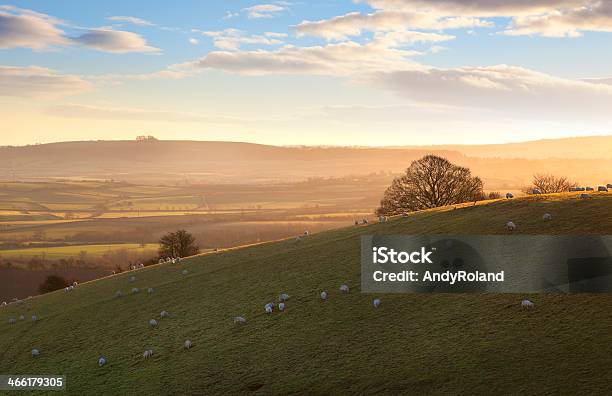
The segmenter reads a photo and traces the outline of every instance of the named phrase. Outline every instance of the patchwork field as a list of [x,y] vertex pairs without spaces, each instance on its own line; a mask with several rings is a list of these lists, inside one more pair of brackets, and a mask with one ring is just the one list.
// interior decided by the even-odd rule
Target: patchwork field
[[[84,284],[71,293],[55,292],[0,309],[0,372],[66,374],[69,394],[234,394],[259,393],[360,394],[368,393],[397,394],[567,394],[603,395],[612,393],[612,295],[541,294],[528,296],[535,304],[534,310],[520,310],[522,295],[466,294],[365,295],[359,292],[361,234],[502,234],[508,221],[516,222],[518,234],[612,234],[612,194],[594,194],[592,199],[581,201],[576,193],[483,202],[475,206],[450,207],[416,213],[384,223],[350,227],[314,234],[297,242],[295,238],[201,255],[173,264],[162,264]],[[282,291],[291,295],[285,312],[264,313],[264,304],[276,300]],[[39,322],[20,321],[10,326],[7,320],[21,316],[39,315]],[[131,287],[154,288],[154,293],[128,294]],[[242,326],[232,324],[232,317],[243,314],[248,322]],[[352,288],[350,294],[341,294],[337,288],[344,282]],[[318,296],[321,290],[329,291],[329,300],[323,303]],[[379,309],[371,307],[374,296],[383,299]],[[142,354],[148,348],[155,352],[151,359],[143,359]],[[188,338],[195,346],[188,351],[181,346]],[[543,213],[552,213],[552,221],[542,222]],[[100,355],[107,359],[105,367],[97,367]],[[160,322],[154,329],[147,323],[154,317]],[[39,348],[41,355],[33,359],[31,349]],[[160,319],[162,309],[169,312],[171,317]],[[116,290],[123,290],[123,297],[115,297]]]

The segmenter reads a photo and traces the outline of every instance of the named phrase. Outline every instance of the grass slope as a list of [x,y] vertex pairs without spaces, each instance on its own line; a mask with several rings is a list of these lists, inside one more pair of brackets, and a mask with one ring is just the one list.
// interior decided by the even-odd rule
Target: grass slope
[[[371,307],[372,296],[359,293],[359,235],[371,233],[426,233],[501,234],[508,219],[518,224],[518,233],[569,234],[612,234],[612,195],[600,194],[585,202],[567,194],[486,203],[454,210],[448,208],[423,212],[382,224],[341,229],[312,235],[299,242],[286,240],[200,256],[179,263],[151,267],[79,286],[73,293],[56,292],[0,309],[0,373],[27,374],[66,374],[70,394],[168,394],[315,393],[504,394],[611,394],[612,388],[612,295],[537,295],[530,297],[537,304],[533,312],[519,309],[520,295],[384,295],[379,309]],[[291,295],[286,312],[266,315],[263,306],[284,291]],[[35,314],[41,318],[37,324],[26,321],[9,326],[7,318]],[[244,314],[249,322],[244,326],[233,326],[231,317]],[[351,294],[341,296],[337,286],[345,282],[351,286]],[[144,360],[141,353],[150,347],[156,352],[152,359]],[[322,303],[317,295],[324,289],[330,293],[329,301]],[[191,351],[181,349],[186,338],[195,342]],[[153,317],[159,320],[159,328],[151,329],[147,322]],[[101,369],[96,363],[101,354],[109,363]],[[547,212],[553,215],[552,222],[542,222],[541,215]],[[32,347],[42,350],[39,358],[30,357]],[[171,312],[172,318],[159,319],[162,309]],[[140,294],[128,295],[131,287],[140,287]],[[155,287],[155,293],[147,296],[146,287]],[[134,283],[127,282],[130,275],[138,277]],[[127,295],[114,297],[119,288]]]

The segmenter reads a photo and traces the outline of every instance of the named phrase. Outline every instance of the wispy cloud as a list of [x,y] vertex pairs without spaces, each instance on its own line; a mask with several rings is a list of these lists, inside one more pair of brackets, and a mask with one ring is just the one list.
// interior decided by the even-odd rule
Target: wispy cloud
[[81,77],[76,75],[62,74],[50,69],[36,66],[21,67],[11,66],[0,66],[0,96],[6,96],[44,98],[53,98],[82,93],[90,88],[90,83]]
[[263,45],[270,46],[283,44],[283,41],[279,40],[278,37],[284,37],[279,34],[249,35],[238,29],[229,28],[222,31],[197,31],[204,36],[212,38],[215,47],[226,50],[238,50],[241,45]]
[[249,19],[272,18],[279,15],[284,9],[285,11],[285,6],[277,4],[261,4],[253,6],[242,9],[246,12]]
[[127,23],[139,26],[156,26],[151,22],[137,17],[129,16],[112,16],[105,19],[116,22],[120,22]]

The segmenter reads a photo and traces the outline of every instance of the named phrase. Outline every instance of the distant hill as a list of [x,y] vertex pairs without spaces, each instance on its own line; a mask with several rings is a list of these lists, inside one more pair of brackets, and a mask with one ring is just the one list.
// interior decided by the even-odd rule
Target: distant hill
[[[373,295],[360,294],[360,236],[370,234],[501,234],[508,219],[516,222],[520,234],[612,234],[612,215],[612,194],[595,194],[591,200],[579,200],[577,193],[488,202],[455,210],[447,208],[420,212],[385,223],[328,231],[303,238],[299,243],[290,239],[190,258],[176,264],[163,264],[79,285],[72,293],[56,292],[0,309],[0,373],[56,373],[66,375],[70,394],[246,394],[257,390],[264,394],[519,394],[612,394],[610,340],[612,294],[538,294],[527,297],[536,303],[533,310],[520,310],[521,294],[435,294],[383,295],[380,308],[372,308]],[[267,315],[263,306],[283,292],[290,294],[286,312]],[[27,320],[10,325],[7,320],[21,316],[39,315],[37,324]],[[231,324],[237,314],[248,318],[245,326]],[[351,293],[342,295],[337,288],[343,283],[350,285]],[[142,354],[145,349],[154,349],[153,358],[144,360]],[[321,302],[319,296],[321,290],[329,291],[329,301]],[[181,347],[188,338],[195,346],[188,352]],[[101,355],[109,362],[102,369],[96,364]],[[552,213],[553,221],[542,222],[542,213]],[[152,330],[147,322],[155,317],[160,325]],[[30,357],[32,348],[40,349],[40,357]],[[160,319],[161,310],[169,311],[171,317]],[[123,290],[123,297],[115,297],[116,290]],[[150,295],[145,291],[150,286],[156,291]],[[133,286],[141,291],[131,296]]]
[[444,156],[454,162],[470,167],[474,173],[482,177],[490,189],[517,189],[527,183],[535,172],[551,172],[571,177],[584,184],[604,183],[611,176],[612,156],[596,158],[590,150],[596,146],[603,154],[612,148],[612,137],[604,138],[588,138],[600,144],[588,144],[570,140],[525,143],[509,145],[481,146],[446,146],[395,148],[317,147],[281,147],[246,143],[186,141],[110,141],[57,143],[19,147],[0,147],[0,180],[23,180],[56,178],[73,179],[109,179],[145,183],[255,183],[279,181],[295,181],[313,177],[334,177],[381,172],[401,173],[413,160],[430,153]]

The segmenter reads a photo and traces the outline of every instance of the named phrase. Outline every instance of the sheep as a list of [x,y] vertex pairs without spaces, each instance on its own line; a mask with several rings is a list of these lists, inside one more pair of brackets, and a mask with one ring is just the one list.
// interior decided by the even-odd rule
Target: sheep
[[269,303],[267,304],[266,304],[264,308],[265,308],[265,312],[268,313],[268,314],[273,312],[273,303]]
[[153,354],[153,350],[151,349],[147,350],[145,350],[143,354],[143,358],[148,359],[146,358],[150,358]]
[[355,220],[354,223],[355,226],[358,226],[359,225],[359,221]]
[[78,282],[74,281],[76,282],[73,282],[72,286],[76,288],[78,286]]
[[135,294],[139,293],[139,288],[132,288],[131,292],[133,293],[131,294]]
[[176,264],[176,259],[173,258],[171,261],[172,264]]
[[349,293],[349,289],[348,285],[344,284],[342,284],[339,289],[343,293]]
[[158,260],[158,264],[161,264],[165,262],[163,258],[161,258]]
[[543,219],[544,221],[548,221],[552,220],[552,215],[548,213],[547,213],[543,215]]
[[531,189],[533,190],[531,191],[533,195],[541,195],[542,193],[543,192],[539,189],[537,188],[533,188],[535,189]]
[[233,320],[234,324],[246,324],[246,319],[242,316],[236,316],[238,317],[234,317]]
[[190,340],[186,340],[184,343],[184,347],[185,349],[189,349],[192,348],[193,345],[191,341]]
[[149,287],[147,291],[149,293],[147,294],[152,294],[154,291],[155,290],[151,287]]
[[589,199],[590,197],[590,195],[585,193],[581,194],[580,198],[583,199]]
[[122,292],[121,290],[117,290],[115,294],[116,297],[120,297],[122,296]]
[[363,217],[362,224],[367,225],[368,223],[368,221],[365,217],[364,219]]
[[592,187],[586,187],[586,191],[594,191],[594,188]]
[[69,287],[65,287],[64,290],[65,294],[66,293],[70,291]]
[[26,320],[25,319],[24,315],[20,315],[19,318],[20,321]]
[[182,275],[187,275],[188,274],[188,270],[186,269],[185,268],[182,272]]
[[144,268],[145,266],[142,262],[140,265],[140,268]]
[[599,192],[608,192],[608,188],[605,186],[599,186],[598,189]]
[[322,291],[320,294],[320,296],[321,300],[325,301],[325,299],[326,301],[328,296],[326,291]]
[[288,300],[289,299],[289,295],[285,293],[281,293],[279,297],[279,301],[282,302],[284,302]]
[[608,184],[605,186],[609,189],[612,189],[612,184]]
[[278,304],[278,307],[279,311],[282,311],[280,312],[284,311],[285,307],[285,303],[282,302]]
[[578,187],[571,187],[569,190],[569,192],[576,192],[578,191]]
[[162,312],[161,310],[160,316],[161,318],[165,318],[170,316],[168,312],[164,310]]
[[149,324],[152,327],[156,327],[158,324],[158,322],[154,319],[150,319]]
[[106,363],[106,359],[104,357],[100,357],[98,361],[98,362],[99,367],[101,367],[105,365]]
[[36,322],[38,319],[37,315],[32,315],[31,318],[32,322]]
[[0,306],[4,307],[8,305],[7,304],[5,301],[1,303]]
[[512,193],[508,192],[506,195],[506,199],[510,199],[514,198],[514,195]]
[[525,299],[526,300],[522,300],[521,305],[522,308],[525,309],[529,309],[534,308],[534,303],[529,300]]
[[309,231],[307,230],[305,231],[304,232],[304,236],[308,236],[309,235]]
[[135,281],[136,279],[136,277],[132,275],[132,276],[129,277],[129,282],[131,283]]
[[582,192],[586,191],[586,188],[584,187],[579,187],[578,186],[577,191]]
[[373,304],[374,308],[378,308],[381,302],[381,300],[377,298],[373,300]]
[[16,322],[17,321],[13,318],[10,318],[8,321],[9,324],[15,324]]
[[506,230],[511,232],[516,230],[517,227],[516,224],[511,221],[510,221],[506,223]]
[[300,242],[301,241],[301,237],[299,236],[298,235],[295,239],[296,242]]
[[131,270],[135,270],[135,266],[133,265],[131,265],[130,268]]
[[40,351],[37,349],[32,349],[31,353],[32,357],[36,357],[40,355]]
[[69,290],[72,291],[73,291],[75,287],[76,286],[72,285],[70,287],[69,285]]

